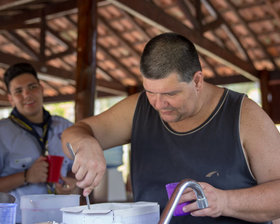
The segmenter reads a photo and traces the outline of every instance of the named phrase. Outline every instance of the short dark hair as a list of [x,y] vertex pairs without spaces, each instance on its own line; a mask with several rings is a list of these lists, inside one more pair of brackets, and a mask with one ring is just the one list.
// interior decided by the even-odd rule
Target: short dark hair
[[175,33],[163,33],[151,39],[146,45],[142,54],[140,62],[140,69],[144,77],[151,79],[161,79],[167,77],[170,73],[175,72],[179,75],[180,81],[190,82],[192,80],[195,73],[202,70],[198,55],[198,54],[193,43],[183,36]]
[[4,76],[4,80],[6,87],[9,93],[9,85],[12,80],[13,79],[18,76],[25,73],[31,74],[38,80],[39,80],[37,74],[36,70],[34,68],[31,64],[27,63],[18,63],[11,66],[5,71]]

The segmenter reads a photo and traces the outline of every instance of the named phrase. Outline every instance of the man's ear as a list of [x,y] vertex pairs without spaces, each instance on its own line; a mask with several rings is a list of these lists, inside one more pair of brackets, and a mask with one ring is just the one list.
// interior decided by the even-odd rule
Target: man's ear
[[194,75],[193,78],[193,82],[194,80],[195,88],[198,90],[196,91],[200,91],[203,85],[203,76],[201,71],[197,71]]
[[15,105],[14,101],[10,93],[8,93],[7,97],[8,95],[8,99],[12,107],[16,106]]

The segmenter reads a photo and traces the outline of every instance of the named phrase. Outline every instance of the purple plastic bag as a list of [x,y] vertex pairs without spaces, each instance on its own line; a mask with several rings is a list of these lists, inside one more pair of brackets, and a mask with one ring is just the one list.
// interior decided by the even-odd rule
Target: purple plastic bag
[[[189,204],[189,202],[183,202],[185,203],[178,204],[175,209],[173,215],[174,216],[180,216],[189,215],[190,213],[188,212],[186,213],[182,210],[185,205]],[[179,182],[175,183],[170,183],[165,186],[166,188],[166,189],[168,196],[169,200],[171,198],[172,194],[174,191],[176,187],[179,183]]]

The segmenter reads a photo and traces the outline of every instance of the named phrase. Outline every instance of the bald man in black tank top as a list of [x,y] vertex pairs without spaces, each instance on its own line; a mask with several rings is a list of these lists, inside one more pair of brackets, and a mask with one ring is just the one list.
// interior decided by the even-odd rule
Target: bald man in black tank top
[[[173,217],[170,223],[245,223],[269,223],[275,219],[280,218],[280,135],[272,121],[264,111],[254,102],[242,94],[206,83],[203,79],[203,75],[196,50],[193,44],[183,36],[173,33],[165,33],[152,38],[145,47],[141,59],[141,70],[143,77],[144,92],[130,96],[103,113],[83,120],[66,130],[63,134],[63,143],[66,155],[69,152],[65,146],[67,141],[73,145],[76,155],[73,171],[78,179],[77,185],[84,189],[84,195],[88,195],[99,183],[106,169],[103,150],[131,142],[131,171],[134,200],[158,201],[162,210],[168,200],[164,188],[165,184],[187,178],[192,178],[198,181],[203,188],[209,204],[208,208],[199,210],[195,202],[184,206],[184,212],[191,212],[191,216]],[[196,200],[192,191],[186,190],[181,198],[180,202]]]

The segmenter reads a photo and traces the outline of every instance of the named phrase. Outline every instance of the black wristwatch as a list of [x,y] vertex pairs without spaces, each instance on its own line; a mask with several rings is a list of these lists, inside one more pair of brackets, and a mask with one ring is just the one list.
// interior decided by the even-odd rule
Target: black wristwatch
[[24,185],[28,185],[29,184],[27,180],[27,175],[28,169],[25,169],[24,172]]

